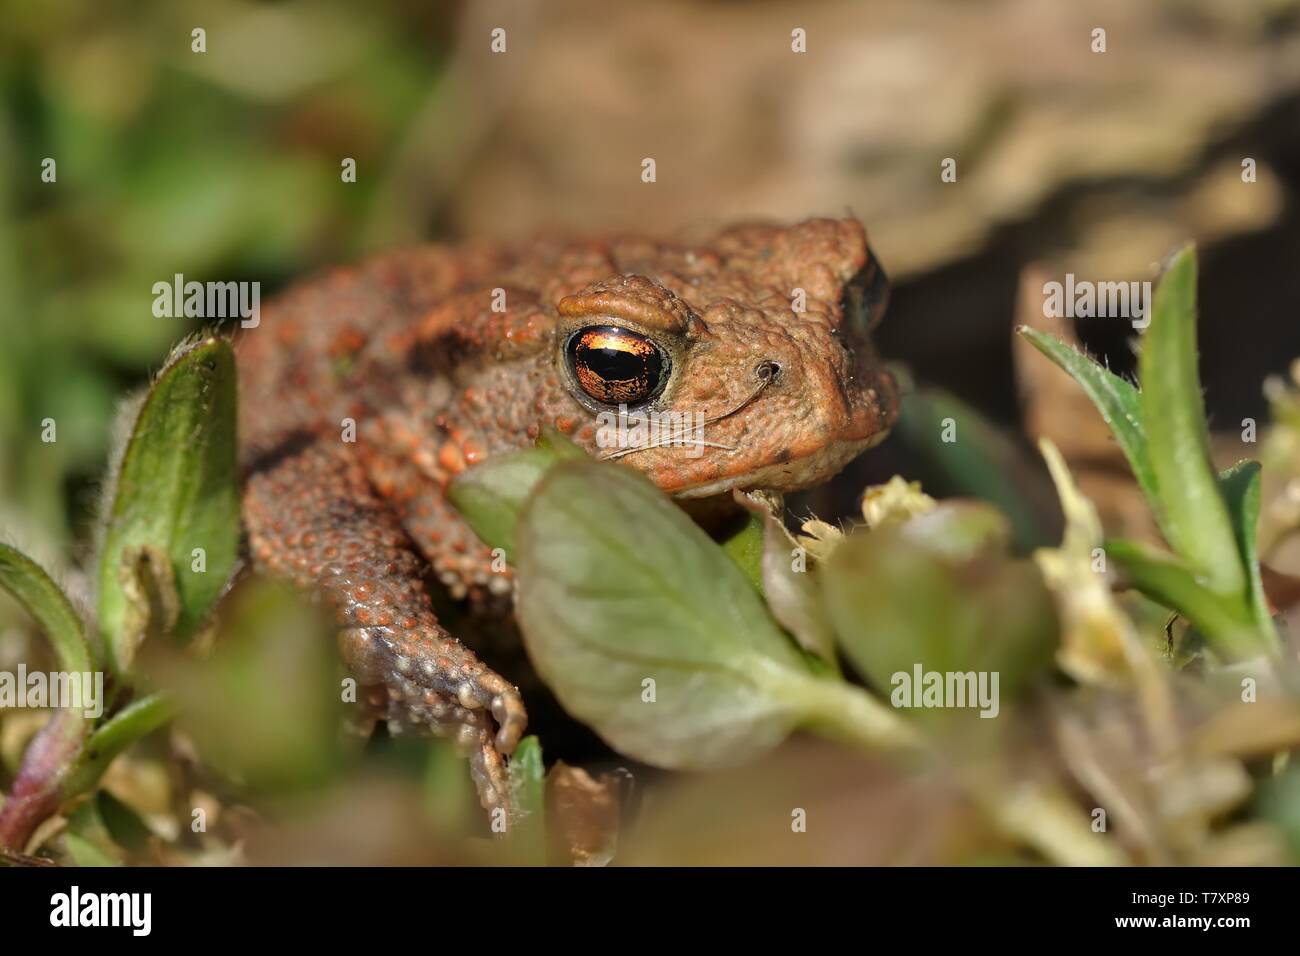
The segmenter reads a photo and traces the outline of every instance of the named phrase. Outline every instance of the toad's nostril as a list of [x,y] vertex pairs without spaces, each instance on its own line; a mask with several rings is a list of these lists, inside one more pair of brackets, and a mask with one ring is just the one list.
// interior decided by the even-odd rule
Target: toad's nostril
[[775,383],[779,377],[782,371],[782,366],[777,361],[766,359],[759,363],[755,368],[756,374],[760,380],[766,383]]

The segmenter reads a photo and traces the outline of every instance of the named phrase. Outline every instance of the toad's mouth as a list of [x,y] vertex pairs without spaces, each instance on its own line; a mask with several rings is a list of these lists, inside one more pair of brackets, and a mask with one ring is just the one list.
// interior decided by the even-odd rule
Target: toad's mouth
[[676,499],[690,499],[711,497],[737,489],[744,491],[759,490],[783,493],[798,491],[830,479],[858,455],[883,440],[888,432],[880,431],[866,438],[835,441],[823,446],[813,453],[778,463],[767,464],[751,470],[724,477],[664,490]]

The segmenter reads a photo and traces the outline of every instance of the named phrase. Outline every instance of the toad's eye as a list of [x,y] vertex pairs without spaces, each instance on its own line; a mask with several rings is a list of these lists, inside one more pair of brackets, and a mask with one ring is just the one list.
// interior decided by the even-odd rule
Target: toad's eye
[[565,359],[576,382],[587,395],[599,402],[610,405],[635,405],[648,401],[659,394],[667,380],[670,364],[668,357],[650,338],[630,330],[614,326],[592,326],[575,330],[568,339],[565,348]]

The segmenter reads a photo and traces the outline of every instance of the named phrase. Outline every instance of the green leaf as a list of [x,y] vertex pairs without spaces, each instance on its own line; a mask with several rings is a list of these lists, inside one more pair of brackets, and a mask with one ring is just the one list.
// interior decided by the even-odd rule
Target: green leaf
[[[868,533],[856,532],[834,551],[822,571],[825,600],[840,643],[855,667],[883,694],[913,679],[918,665],[924,673],[997,673],[1001,699],[1013,699],[1027,683],[1052,664],[1058,630],[1054,603],[1033,563],[1012,558],[1006,551],[1007,532],[1004,518],[999,529],[981,511],[1000,518],[986,505],[943,505],[931,512]],[[965,541],[959,550],[941,540],[950,535]],[[970,545],[982,537],[986,546],[975,552]],[[942,712],[917,716],[945,720]]]
[[563,461],[589,459],[586,452],[553,427],[545,426],[535,447],[497,456],[465,471],[451,482],[447,490],[448,499],[480,538],[491,547],[504,549],[508,562],[512,563],[515,546],[515,528],[520,512],[538,483],[548,470]]
[[1055,364],[1064,370],[1079,384],[1101,414],[1120,446],[1144,495],[1154,510],[1160,505],[1156,490],[1156,481],[1143,424],[1140,393],[1133,384],[1111,372],[1087,356],[1066,344],[1036,329],[1021,327],[1018,332]]
[[[482,812],[470,775],[465,772],[464,756],[458,752],[454,741],[443,739],[421,741],[427,747],[422,783],[423,800],[430,821],[439,832],[448,836],[463,836],[482,824]],[[388,742],[390,746],[396,743],[395,739]]]
[[497,456],[460,474],[447,487],[447,498],[465,519],[478,537],[491,547],[504,549],[508,563],[515,564],[515,532],[520,513],[542,477],[562,459],[550,450],[533,448]]
[[1283,773],[1264,782],[1254,798],[1255,806],[1261,816],[1271,822],[1280,832],[1295,863],[1300,865],[1300,767],[1293,765]]
[[1007,518],[998,510],[983,502],[958,500],[949,500],[928,511],[913,515],[896,525],[900,538],[923,547],[936,556],[954,562],[968,561],[989,556],[1006,556],[1010,551],[1012,542]]
[[85,868],[92,867],[113,867],[122,865],[121,861],[94,841],[69,829],[62,837],[63,844],[72,865]]
[[[210,338],[181,349],[154,383],[138,415],[120,467],[99,560],[99,616],[111,663],[120,671],[128,667],[138,635],[128,624],[132,575],[122,573],[128,554],[144,547],[165,556],[170,563],[180,607],[174,634],[182,640],[195,634],[225,587],[237,557],[239,538],[239,502],[237,485],[235,420],[236,386],[233,354],[228,342]],[[202,549],[202,565],[196,561],[195,549]]]
[[[927,488],[946,497],[967,497],[980,499],[995,504],[1010,521],[1018,547],[1026,550],[1049,543],[1044,534],[1044,515],[1035,509],[1033,496],[1024,478],[1026,459],[1023,450],[974,408],[949,393],[930,387],[918,387],[906,396],[895,430],[918,455],[924,470],[922,477]],[[940,437],[948,420],[956,425],[957,441],[941,441]]]
[[39,624],[54,648],[61,670],[82,674],[91,671],[92,654],[85,637],[83,622],[64,593],[38,565],[19,551],[5,544],[0,544],[0,585],[14,597]]
[[62,787],[64,797],[68,798],[90,790],[96,785],[113,759],[135,741],[164,725],[176,714],[175,705],[167,695],[159,693],[134,701],[96,729],[85,742],[77,759]]
[[561,464],[548,474],[521,515],[518,530],[518,613],[531,660],[566,709],[622,752],[649,763],[669,768],[703,768],[740,763],[778,744],[797,724],[812,723],[869,744],[909,744],[912,737],[889,710],[840,682],[812,677],[802,656],[771,619],[747,578],[708,536],[640,474],[618,465],[574,461]]
[[134,808],[120,800],[109,791],[102,789],[94,795],[100,817],[109,835],[115,844],[131,852],[140,852],[145,850],[152,836],[151,831]]
[[534,734],[522,739],[510,760],[509,770],[512,795],[512,808],[510,830],[512,843],[518,847],[522,860],[530,865],[545,865],[547,855],[546,837],[545,770],[540,742]]
[[800,677],[804,661],[767,615],[749,581],[706,535],[642,477],[623,467],[575,463],[559,466],[542,483],[520,522],[518,611],[531,659],[566,708],[624,753],[666,767],[704,767],[742,761],[782,741],[798,720],[791,707],[770,692],[770,684],[786,673]]
[[336,771],[343,754],[337,726],[344,709],[365,707],[351,700],[338,680],[337,659],[330,646],[336,629],[322,609],[310,606],[301,594],[282,583],[256,577],[241,583],[224,603],[211,655],[202,660],[162,645],[150,660],[149,679],[168,688],[182,712],[177,722],[203,754],[206,764],[253,791],[282,793],[318,787]]
[[106,867],[121,866],[124,854],[122,848],[115,843],[103,817],[99,798],[93,798],[83,802],[70,814],[65,832],[61,835],[61,842],[72,864],[81,867]]
[[1242,461],[1221,473],[1217,478],[1226,503],[1239,550],[1239,555],[1248,580],[1249,601],[1258,632],[1266,644],[1276,650],[1277,637],[1269,610],[1262,582],[1258,555],[1257,540],[1261,493],[1260,463],[1253,461]]
[[1194,569],[1177,557],[1156,551],[1136,542],[1118,539],[1106,542],[1105,549],[1108,556],[1120,565],[1135,588],[1149,597],[1182,614],[1202,633],[1218,653],[1229,659],[1247,659],[1259,653],[1252,616],[1243,601],[1217,594],[1202,585]]
[[745,522],[740,529],[722,541],[723,549],[763,597],[769,612],[805,653],[811,670],[816,674],[839,674],[833,633],[820,602],[820,588],[815,579],[816,565],[784,525],[784,496],[753,490],[735,498],[745,510]]
[[800,565],[796,568],[794,557],[799,546],[784,526],[779,515],[769,514],[764,517],[763,550],[761,558],[762,593],[772,616],[781,624],[806,653],[815,673],[839,673],[834,636],[821,596],[817,565],[809,563],[807,554],[803,553]]
[[1243,594],[1247,584],[1229,516],[1210,460],[1207,427],[1197,367],[1195,302],[1197,270],[1194,247],[1188,244],[1174,258],[1155,293],[1150,324],[1140,352],[1141,412],[1155,481],[1161,527],[1172,548],[1191,565],[1209,588],[1222,595]]
[[763,568],[765,522],[760,516],[749,514],[746,522],[739,530],[721,542],[724,551],[744,574],[758,593],[764,593]]
[[536,443],[537,448],[553,453],[557,458],[562,459],[582,460],[591,457],[588,453],[571,439],[552,425],[543,425]]

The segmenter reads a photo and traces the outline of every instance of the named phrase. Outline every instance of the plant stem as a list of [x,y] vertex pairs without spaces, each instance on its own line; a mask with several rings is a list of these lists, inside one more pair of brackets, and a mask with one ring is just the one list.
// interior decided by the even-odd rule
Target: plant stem
[[883,750],[919,750],[925,747],[925,739],[916,727],[867,692],[838,678],[809,678],[794,685],[801,709],[810,715],[809,727],[826,736],[873,753]]
[[0,810],[0,846],[21,852],[37,826],[55,812],[62,801],[62,782],[85,737],[89,724],[79,709],[64,709],[56,712],[28,746],[12,788]]
[[94,731],[86,741],[75,765],[68,774],[62,790],[65,799],[93,788],[113,759],[133,742],[165,724],[175,715],[176,707],[171,697],[162,693],[156,693],[130,704]]
[[[1092,831],[1079,808],[1064,795],[1049,791],[1038,783],[997,781],[992,787],[967,779],[964,788],[1003,832],[1029,845],[1057,864],[1076,866],[1114,866],[1127,864],[1125,855]],[[810,728],[828,737],[874,754],[884,749],[925,751],[929,745],[923,733],[867,692],[839,680],[810,680],[811,686],[801,683],[795,693],[804,711],[813,713]]]

